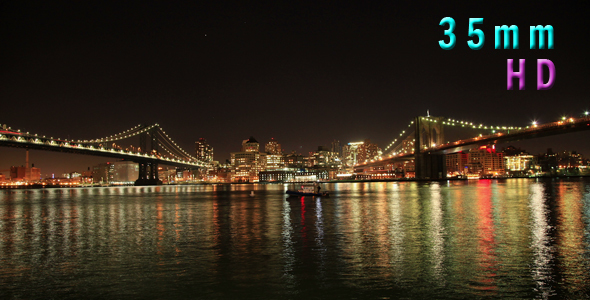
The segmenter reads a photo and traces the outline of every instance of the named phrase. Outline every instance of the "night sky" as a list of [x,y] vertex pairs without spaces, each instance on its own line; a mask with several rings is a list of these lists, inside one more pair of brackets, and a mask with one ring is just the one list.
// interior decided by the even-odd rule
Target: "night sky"
[[[370,139],[383,148],[416,116],[426,113],[492,125],[527,126],[531,121],[552,122],[564,115],[578,116],[590,108],[588,40],[590,36],[587,21],[588,6],[583,1],[535,2],[531,3],[464,1],[460,4],[444,1],[428,2],[372,1],[329,1],[320,3],[293,1],[261,1],[173,3],[168,1],[114,2],[99,1],[43,2],[5,1],[0,3],[0,74],[1,124],[48,136],[77,139],[91,139],[111,135],[137,125],[159,123],[184,149],[194,152],[194,141],[205,137],[215,149],[215,159],[224,162],[231,152],[240,150],[241,141],[251,136],[264,143],[274,136],[286,150],[306,153],[337,139],[344,143]],[[43,174],[82,171],[105,158],[32,151],[31,159]],[[517,144],[536,154],[551,146],[555,150],[577,150],[590,157],[589,131]],[[506,59],[526,59],[526,91],[506,91]],[[555,32],[555,50],[529,50],[529,29],[531,25],[553,25]],[[494,29],[496,25],[517,25],[520,30],[520,49],[494,50]],[[551,59],[556,68],[556,85],[549,91],[536,91],[536,59]],[[476,52],[467,46],[468,19],[484,17],[484,25],[477,25],[485,34],[485,46]],[[457,45],[450,51],[441,50],[439,43],[447,26],[438,26],[443,17],[453,17],[456,22]],[[0,170],[24,163],[24,149],[0,148]]]

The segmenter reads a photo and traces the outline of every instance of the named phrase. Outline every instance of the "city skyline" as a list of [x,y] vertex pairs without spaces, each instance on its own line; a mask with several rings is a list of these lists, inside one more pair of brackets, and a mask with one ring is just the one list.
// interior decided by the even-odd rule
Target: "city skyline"
[[[253,135],[262,141],[275,137],[287,149],[306,153],[335,139],[345,142],[361,141],[368,138],[383,147],[414,117],[429,110],[432,115],[465,119],[477,122],[523,126],[533,121],[550,122],[564,115],[576,116],[588,108],[585,85],[589,60],[584,52],[588,30],[582,22],[585,5],[539,2],[534,6],[526,4],[445,4],[423,7],[417,4],[380,3],[298,4],[252,4],[228,3],[175,5],[149,2],[124,4],[104,2],[100,4],[79,3],[30,5],[21,3],[6,3],[0,12],[3,25],[0,31],[5,47],[1,50],[0,97],[3,101],[2,123],[23,130],[65,138],[90,139],[141,123],[160,122],[184,149],[191,149],[198,138],[206,138],[215,149],[215,160],[224,161],[236,147],[236,142]],[[590,148],[583,132],[531,142],[536,153],[552,148],[575,150],[588,155]],[[95,157],[32,152],[32,162],[50,165],[57,161],[79,169],[105,160]],[[555,49],[531,50],[527,47],[528,25],[552,25],[555,29]],[[518,25],[521,31],[520,49],[494,50],[494,29],[495,25]],[[506,59],[526,59],[526,91],[506,91]],[[555,86],[546,92],[535,90],[536,59],[552,59],[558,73]],[[484,47],[477,51],[467,48],[467,22],[472,17],[484,17],[481,27],[487,38]],[[447,51],[440,48],[438,41],[446,38],[439,23],[444,16],[456,20],[457,47]],[[2,170],[23,160],[24,151],[0,147]]]
[[145,298],[262,299],[325,299],[590,298],[590,149],[589,46],[590,29],[585,23],[590,4],[582,1],[275,1],[115,1],[4,1],[0,3],[0,252],[1,296],[17,299]]
[[[220,165],[229,164],[229,169],[238,168],[234,161],[234,154],[252,152],[263,154],[268,158],[277,153],[278,157],[272,159],[279,159],[280,161],[289,156],[301,156],[302,158],[309,157],[309,159],[314,160],[313,156],[322,151],[331,151],[341,159],[343,164],[336,168],[341,172],[347,173],[345,165],[349,168],[355,165],[345,161],[346,152],[345,148],[354,149],[355,152],[358,151],[359,158],[354,157],[354,163],[362,164],[364,162],[389,157],[388,152],[379,145],[372,143],[370,139],[359,142],[342,142],[334,139],[331,146],[325,146],[321,145],[312,151],[307,152],[293,151],[281,148],[281,141],[274,138],[269,139],[268,141],[258,142],[253,135],[248,139],[242,140],[241,150],[246,152],[237,152],[241,149],[236,148],[231,154],[231,159],[212,161],[212,157],[213,147],[207,143],[205,139],[201,138],[195,142],[195,157],[199,157],[203,155],[208,158],[203,160],[213,164],[214,168]],[[61,169],[58,171],[44,169],[41,173],[41,178],[64,178],[63,174],[92,172],[96,165],[102,165],[109,163],[121,162],[119,159],[99,157],[93,157],[95,160],[80,160],[79,166],[92,162],[90,165],[76,168],[63,167],[67,164],[62,164],[61,160],[54,161]],[[575,149],[555,147],[551,145],[538,151],[532,150],[529,148],[521,148],[521,145],[526,145],[528,141],[522,141],[500,143],[492,145],[494,149],[498,148],[502,152],[506,149],[516,149],[532,157],[541,157],[549,153],[576,153],[584,158],[584,154]],[[69,153],[52,152],[48,152],[41,150],[29,150],[31,153],[49,153],[59,157],[60,156],[65,159],[78,158],[78,159],[85,158],[89,156]],[[20,164],[13,164],[4,169],[0,168],[0,174],[8,175],[9,169],[13,167],[30,166],[37,167],[37,172],[39,172],[39,164],[35,165],[35,154],[31,160]],[[564,134],[555,136],[542,138],[540,140],[546,140],[551,139],[555,140],[564,139]],[[373,149],[370,155],[365,151],[369,151],[369,148],[362,150],[356,150],[358,146],[364,144],[371,149]],[[12,150],[16,153],[25,154],[26,150],[22,148],[6,148]],[[402,150],[412,151],[413,147],[413,143],[403,146]],[[244,146],[251,142],[255,144],[255,148]],[[164,170],[175,170],[168,165]],[[447,167],[447,171],[452,174],[452,168]],[[269,171],[264,168],[256,171]],[[573,133],[565,134],[565,138]],[[319,166],[313,165],[308,165],[315,168]],[[266,166],[266,157],[263,162]],[[576,134],[584,134],[584,132],[579,132]],[[208,149],[203,152],[203,147]],[[413,132],[409,137],[413,138]],[[450,158],[447,158],[447,165],[448,163]],[[463,155],[471,151],[466,151]],[[131,161],[121,161],[127,163]],[[563,125],[557,125],[559,128]],[[477,150],[477,147],[471,150]],[[556,122],[560,124],[564,122]],[[258,161],[258,157],[254,160]],[[164,167],[167,164],[163,163]],[[532,140],[539,140],[538,138]]]
[[[94,165],[108,162],[114,162],[119,160],[112,158],[106,158],[98,156],[53,152],[32,149],[29,150],[31,159],[29,163],[34,166],[43,168],[42,173],[43,177],[51,177],[52,174],[59,175],[66,173],[90,171]],[[581,136],[578,145],[584,145],[585,141],[583,138],[586,133],[583,131],[521,141],[509,142],[501,142],[497,144],[499,149],[511,147],[521,148],[531,154],[536,155],[540,155],[545,153],[550,149],[555,152],[574,152],[586,155],[571,145],[577,145],[568,140],[573,136]],[[4,162],[12,160],[16,163],[0,165],[0,173],[8,173],[10,167],[26,166],[25,157],[26,150],[22,148],[10,148],[2,147],[8,155],[0,158],[0,162]],[[311,155],[320,148],[330,148],[330,143],[337,142],[342,146],[347,145],[361,144],[369,139],[362,141],[341,141],[334,139],[331,141],[314,147],[308,151],[299,151],[296,149],[291,149],[279,148],[283,154]],[[282,143],[282,141],[273,137],[266,140],[261,140],[259,152],[273,154],[266,149],[268,142],[278,143]],[[234,148],[230,153],[230,157],[219,159],[215,156],[211,159],[223,164],[230,160],[233,153],[240,151],[240,141],[235,141]],[[385,145],[374,144],[382,151],[384,157],[388,157]],[[196,153],[197,149],[187,149],[196,157],[200,156]],[[200,142],[207,139],[201,138],[194,143],[197,148]],[[52,158],[49,163],[41,158],[48,157]],[[242,139],[242,148],[244,142],[249,139]],[[208,145],[212,150],[214,145]],[[249,138],[255,138],[253,135]]]

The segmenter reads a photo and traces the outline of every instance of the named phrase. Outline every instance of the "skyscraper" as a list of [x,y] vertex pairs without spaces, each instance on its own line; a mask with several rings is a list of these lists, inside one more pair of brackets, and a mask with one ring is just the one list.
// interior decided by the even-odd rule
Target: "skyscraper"
[[277,155],[282,153],[281,145],[273,138],[271,138],[271,139],[265,146],[265,152],[267,152],[269,154]]
[[339,140],[334,140],[331,144],[331,152],[336,153],[337,157],[340,158],[342,157],[342,148]]
[[196,147],[195,145],[196,151],[196,158],[201,161],[206,162],[212,162],[213,160],[213,147],[208,144],[205,138],[200,138],[199,141],[196,141]]
[[254,137],[248,138],[250,139],[242,141],[241,152],[232,152],[231,155],[232,172],[231,177],[231,181],[236,182],[258,182],[258,174],[261,170],[261,153],[259,153],[259,144]]
[[360,163],[365,161],[374,159],[381,155],[382,152],[380,148],[375,144],[371,143],[370,139],[366,139],[363,144],[361,144],[358,148],[358,155],[357,159]]

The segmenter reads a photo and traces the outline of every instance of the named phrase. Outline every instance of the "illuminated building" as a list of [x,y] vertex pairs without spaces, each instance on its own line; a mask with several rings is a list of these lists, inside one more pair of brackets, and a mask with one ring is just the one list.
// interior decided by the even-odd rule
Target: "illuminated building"
[[258,173],[260,169],[260,153],[254,152],[232,152],[231,155],[231,163],[233,168],[232,173],[232,181],[237,182],[254,182],[258,181]]
[[206,181],[215,182],[227,182],[231,181],[231,179],[232,169],[230,164],[221,164],[217,163],[213,165],[213,167],[207,170],[207,178],[205,178]]
[[402,141],[402,146],[400,151],[399,154],[408,154],[413,153],[415,148],[414,143],[415,145],[415,139],[413,135],[411,135]]
[[231,179],[232,182],[259,182],[258,173],[262,170],[261,157],[261,153],[259,153],[259,143],[252,137],[249,139],[242,142],[241,152],[231,152],[231,159],[232,170]]
[[23,166],[19,167],[14,167],[14,166],[10,168],[10,176],[12,181],[36,181],[40,180],[41,176],[40,169],[33,166],[34,167],[28,168]]
[[260,172],[259,177],[260,182],[289,182],[294,180],[294,176],[295,172],[291,171],[278,170],[274,171],[264,171]]
[[471,150],[468,154],[467,166],[468,168],[468,173],[474,174],[487,175],[499,175],[504,174],[504,153],[497,153],[493,147],[482,146],[478,149]]
[[260,182],[316,182],[319,180],[328,180],[329,176],[328,172],[324,170],[314,171],[287,171],[282,170],[278,171],[264,171],[260,172]]
[[112,163],[108,162],[106,163],[102,163],[93,167],[93,181],[96,183],[108,183],[113,181],[114,171],[114,166]]
[[93,171],[92,175],[94,183],[119,184],[131,184],[135,182],[139,176],[139,167],[137,163],[130,161],[120,161],[116,162],[112,162],[102,163],[93,167]]
[[378,158],[382,153],[381,149],[375,144],[371,143],[370,139],[366,139],[363,144],[359,145],[358,149],[358,153],[357,160],[360,162],[369,161]]
[[265,146],[265,153],[261,153],[261,158],[260,156],[261,164],[261,170],[265,170],[270,171],[276,170],[284,168],[284,163],[281,146],[273,137]]
[[344,146],[342,152],[343,150],[343,162],[346,167],[351,167],[358,163],[358,151],[359,146],[363,145],[365,143],[363,142],[351,142]]
[[336,154],[338,158],[342,158],[342,147],[339,140],[334,140],[331,144],[331,152],[337,153]]
[[326,180],[330,177],[328,176],[328,172],[324,170],[320,171],[314,171],[296,172],[294,175],[294,182],[315,182],[319,180]]
[[176,168],[166,167],[159,166],[158,171],[158,176],[162,181],[165,184],[175,183],[176,182],[176,178],[177,172]]
[[259,151],[259,143],[255,138],[251,136],[248,140],[245,140],[242,142],[242,146],[241,151],[244,152],[254,152],[258,153]]
[[114,166],[113,182],[117,183],[126,184],[135,182],[139,176],[139,164],[131,161],[119,161],[112,163]]
[[264,159],[263,166],[264,164],[263,170],[271,171],[272,170],[276,170],[284,168],[284,166],[283,155],[277,154],[267,154],[263,156],[262,157],[260,157]]
[[564,151],[558,154],[558,161],[559,167],[560,169],[565,168],[573,168],[578,167],[584,164],[582,155],[578,153],[575,151]]
[[351,167],[358,163],[363,163],[379,157],[383,154],[381,150],[376,144],[371,143],[370,139],[367,139],[363,142],[358,142],[350,143],[343,147],[343,151],[342,160],[345,167]]
[[12,166],[10,170],[10,174],[11,180],[16,181],[40,181],[41,177],[40,169],[34,167],[34,163],[30,168],[29,161],[29,151],[27,148],[26,153],[26,166],[16,167]]
[[533,164],[533,155],[523,154],[518,154],[520,155],[510,156],[506,156],[504,157],[505,161],[506,170],[513,171],[523,171],[527,170],[531,168]]
[[272,139],[265,145],[265,152],[269,154],[275,155],[279,155],[283,153],[282,152],[281,146],[274,138],[270,138]]
[[200,138],[198,142],[197,140],[195,143],[196,158],[201,161],[206,162],[212,162],[213,160],[213,147],[208,144],[205,138]]
[[310,153],[309,160],[310,158],[309,166],[325,167],[334,168],[338,168],[341,164],[340,160],[337,153],[332,151],[326,147],[322,146],[319,146],[317,152]]
[[448,176],[465,175],[466,169],[465,170],[468,160],[468,153],[458,152],[459,153],[446,154],[446,166]]
[[292,153],[283,157],[283,162],[286,168],[296,169],[300,169],[305,167],[306,165],[306,161],[304,156],[300,154],[296,154],[294,150]]

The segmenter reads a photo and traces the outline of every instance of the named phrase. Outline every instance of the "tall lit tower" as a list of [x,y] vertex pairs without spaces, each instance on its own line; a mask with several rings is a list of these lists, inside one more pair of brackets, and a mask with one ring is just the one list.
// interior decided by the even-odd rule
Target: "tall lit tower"
[[271,139],[265,146],[265,152],[268,152],[266,153],[277,155],[282,153],[281,145],[273,138],[271,138]]
[[336,154],[339,159],[340,158],[342,157],[342,147],[339,140],[334,140],[331,144],[331,152],[337,153]]
[[213,147],[208,144],[206,140],[207,139],[201,138],[199,139],[200,140],[195,142],[196,146],[196,158],[201,161],[205,162],[209,162],[213,161]]

